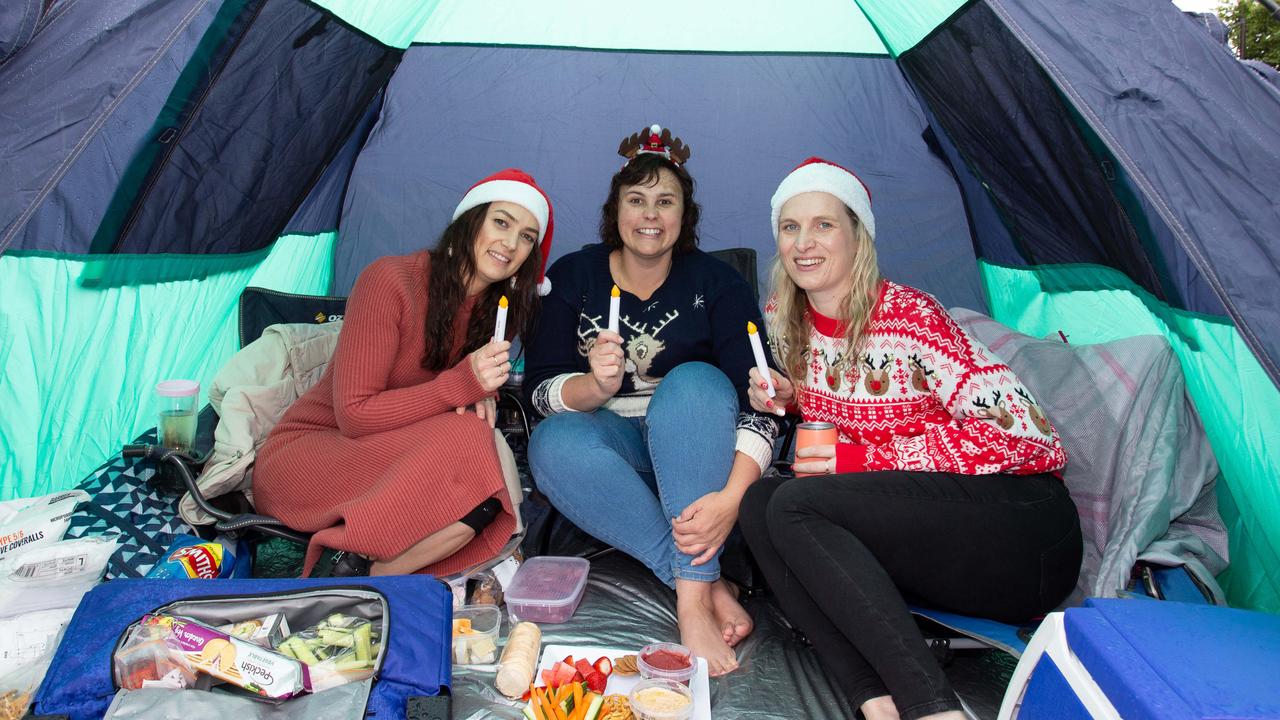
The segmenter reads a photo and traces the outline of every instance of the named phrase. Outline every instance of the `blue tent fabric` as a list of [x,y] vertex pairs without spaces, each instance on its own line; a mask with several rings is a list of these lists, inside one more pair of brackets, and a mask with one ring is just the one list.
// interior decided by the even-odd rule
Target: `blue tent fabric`
[[0,63],[11,57],[27,44],[35,33],[43,14],[44,0],[11,0],[0,4]]
[[381,593],[388,601],[388,636],[384,641],[384,659],[366,708],[370,717],[389,718],[404,717],[407,697],[436,695],[447,691],[451,681],[451,593],[444,584],[427,575],[385,577],[264,580],[260,579],[178,580],[119,579],[94,588],[84,598],[63,635],[71,641],[61,643],[32,706],[32,714],[65,714],[72,720],[101,719],[117,689],[113,685],[111,657],[123,632],[143,615],[174,601],[194,598],[269,595],[329,587],[371,589]]
[[1280,205],[1273,196],[1280,183],[1280,95],[1243,71],[1231,53],[1206,33],[1189,31],[1187,19],[1169,2],[1142,0],[1121,5],[1105,0],[1075,0],[1069,13],[1053,0],[987,1],[1028,49],[1154,207],[1153,223],[1165,222],[1176,245],[1151,249],[1165,264],[1189,310],[1211,313],[1222,306],[1273,381],[1280,384],[1280,294],[1262,289],[1280,287],[1280,257],[1276,245],[1276,228],[1280,228]]
[[[34,250],[73,253],[86,253],[126,166],[146,141],[154,120],[187,61],[214,18],[217,4],[201,0],[114,0],[110,2],[59,3],[36,37],[0,69],[0,165],[6,169],[0,173],[0,254],[10,250]],[[50,86],[64,89],[56,93],[36,91]]]
[[896,65],[890,58],[708,55],[454,46],[410,48],[390,84],[381,119],[355,165],[348,192],[335,263],[335,292],[346,293],[361,270],[377,256],[405,253],[432,244],[449,221],[454,205],[473,181],[503,167],[518,166],[534,175],[555,204],[557,229],[551,259],[598,240],[599,213],[612,175],[622,163],[615,150],[621,137],[656,122],[670,128],[693,148],[688,167],[697,184],[703,250],[753,247],[764,261],[775,253],[769,222],[769,199],[778,183],[798,162],[815,153],[853,168],[869,184],[880,233],[876,247],[887,276],[930,291],[947,304],[985,307],[976,275],[953,270],[975,264],[963,202],[945,161],[933,154],[921,136],[928,124]]

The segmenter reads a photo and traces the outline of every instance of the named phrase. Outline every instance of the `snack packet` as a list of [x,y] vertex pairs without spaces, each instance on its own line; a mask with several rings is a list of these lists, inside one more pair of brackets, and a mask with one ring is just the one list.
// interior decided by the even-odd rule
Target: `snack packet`
[[194,669],[236,685],[261,696],[276,699],[285,699],[299,694],[310,688],[307,668],[300,662],[276,652],[230,636],[202,623],[186,618],[167,615],[144,615],[141,626],[155,626],[165,630],[164,641],[169,648],[182,654]]
[[177,535],[165,555],[147,574],[146,578],[171,579],[212,579],[230,577],[235,565],[235,556],[231,551],[216,541],[206,541],[190,535]]
[[272,650],[284,638],[290,634],[287,620],[281,612],[262,617],[250,619],[217,627],[216,629],[229,635]]

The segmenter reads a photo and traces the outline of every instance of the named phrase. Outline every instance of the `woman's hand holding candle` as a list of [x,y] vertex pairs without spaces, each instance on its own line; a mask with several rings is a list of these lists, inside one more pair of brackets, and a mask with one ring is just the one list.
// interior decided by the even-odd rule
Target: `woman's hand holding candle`
[[769,384],[757,368],[752,368],[749,372],[748,395],[753,408],[760,412],[775,414],[780,416],[785,415],[787,407],[791,406],[795,399],[794,386],[788,378],[777,370],[770,370],[770,375],[774,385],[774,392],[771,397],[768,391]]

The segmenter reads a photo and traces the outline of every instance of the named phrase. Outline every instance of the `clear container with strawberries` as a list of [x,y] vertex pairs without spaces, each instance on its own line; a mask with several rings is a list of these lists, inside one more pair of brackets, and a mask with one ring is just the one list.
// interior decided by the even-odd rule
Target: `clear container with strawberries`
[[521,565],[505,595],[508,611],[512,622],[527,621],[538,623],[561,623],[570,619],[581,601],[590,567],[590,562],[582,558],[569,557],[539,556],[527,560]]

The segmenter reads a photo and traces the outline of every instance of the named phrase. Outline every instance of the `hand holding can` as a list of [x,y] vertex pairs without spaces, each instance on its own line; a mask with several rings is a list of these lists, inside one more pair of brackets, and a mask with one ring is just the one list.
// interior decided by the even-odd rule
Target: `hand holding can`
[[[805,422],[797,425],[796,436],[796,456],[793,465],[793,469],[803,464],[815,464],[822,462],[827,465],[828,473],[834,468],[829,460],[818,458],[809,459],[800,456],[800,450],[825,446],[830,446],[833,450],[838,441],[838,433],[834,424],[829,422]],[[797,469],[795,473],[795,477],[805,477],[823,474],[827,472],[802,472]]]

